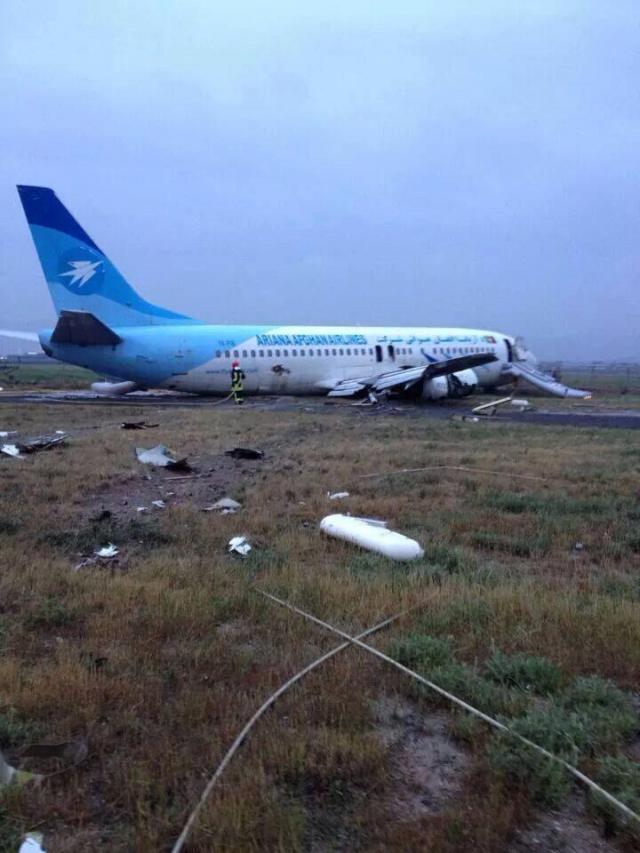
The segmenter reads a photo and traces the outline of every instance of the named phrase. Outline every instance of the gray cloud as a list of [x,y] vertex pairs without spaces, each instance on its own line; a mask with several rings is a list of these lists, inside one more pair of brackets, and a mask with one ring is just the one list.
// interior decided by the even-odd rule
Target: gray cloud
[[545,357],[622,357],[639,352],[638,223],[640,140],[638,27],[640,12],[635,1],[605,5],[587,2],[402,3],[382,11],[368,4],[245,3],[234,10],[203,2],[23,3],[8,0],[0,9],[0,101],[3,116],[0,176],[0,288],[5,296],[4,326],[35,327],[51,324],[53,316],[13,185],[19,182],[52,185],[96,240],[147,298],[212,322],[359,323],[487,326],[522,335]]

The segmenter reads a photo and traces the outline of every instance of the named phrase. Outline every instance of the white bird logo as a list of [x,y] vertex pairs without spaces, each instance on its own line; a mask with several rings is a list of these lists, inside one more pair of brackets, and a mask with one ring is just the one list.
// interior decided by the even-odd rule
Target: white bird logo
[[69,277],[71,285],[78,283],[80,288],[84,285],[94,276],[101,261],[92,262],[87,260],[82,261],[70,261],[68,262],[72,269],[59,275]]

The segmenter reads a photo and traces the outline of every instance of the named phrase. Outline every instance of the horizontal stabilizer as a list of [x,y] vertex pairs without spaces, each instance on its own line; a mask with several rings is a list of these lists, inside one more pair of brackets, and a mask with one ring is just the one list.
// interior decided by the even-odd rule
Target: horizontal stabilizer
[[10,330],[0,329],[0,337],[6,337],[14,339],[34,341],[39,341],[38,333],[32,332],[25,332]]
[[82,346],[113,346],[122,342],[122,338],[91,313],[82,311],[62,310],[55,328],[51,337],[51,342],[58,344],[74,344]]
[[509,364],[509,372],[512,376],[523,379],[539,389],[555,396],[570,398],[575,398],[590,399],[592,395],[589,391],[571,388],[556,380],[552,375],[544,373],[529,366],[521,362]]

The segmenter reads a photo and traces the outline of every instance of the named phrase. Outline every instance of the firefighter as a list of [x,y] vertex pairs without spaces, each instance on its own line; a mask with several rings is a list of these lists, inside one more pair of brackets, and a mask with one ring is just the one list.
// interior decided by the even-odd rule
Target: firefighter
[[245,375],[241,368],[238,361],[233,361],[231,373],[231,393],[236,404],[242,404],[244,401],[242,396],[243,390],[243,380],[245,379]]

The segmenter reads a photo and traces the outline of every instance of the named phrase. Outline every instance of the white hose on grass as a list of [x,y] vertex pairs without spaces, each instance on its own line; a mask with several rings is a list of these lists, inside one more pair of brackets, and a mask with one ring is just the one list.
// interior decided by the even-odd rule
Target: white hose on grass
[[361,637],[353,637],[326,622],[275,596],[262,590],[257,590],[265,597],[299,614],[385,661],[468,712],[481,719],[494,728],[506,733],[553,761],[561,765],[586,786],[598,793],[629,818],[640,823],[639,815],[576,768],[539,745],[514,731],[504,724],[486,714],[375,648],[361,641]]
[[[291,687],[309,673],[343,650],[349,647],[354,641],[350,639],[318,658],[305,667],[278,688],[258,709],[247,722],[235,739],[221,761],[205,788],[197,804],[191,813],[172,849],[172,853],[180,853],[189,834],[194,825],[199,813],[225,769],[253,727],[267,710],[274,704],[277,699]],[[398,619],[409,611],[405,611],[387,619],[368,629],[357,636],[358,640],[380,630]]]

